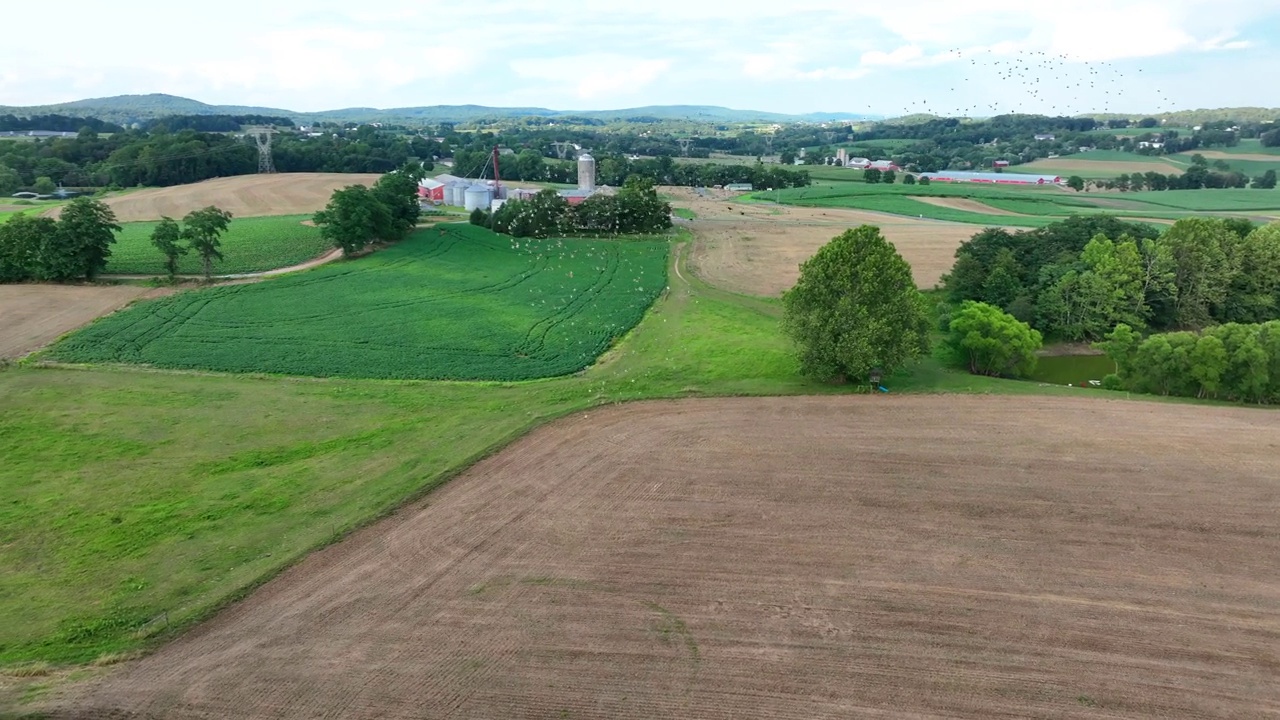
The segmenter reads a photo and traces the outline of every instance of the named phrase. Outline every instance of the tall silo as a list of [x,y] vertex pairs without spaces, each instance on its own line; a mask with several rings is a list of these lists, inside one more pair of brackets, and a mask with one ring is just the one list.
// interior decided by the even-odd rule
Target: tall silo
[[449,185],[447,192],[448,204],[452,206],[462,207],[465,203],[465,192],[471,185],[463,180],[454,180]]
[[596,164],[594,159],[589,153],[584,153],[578,157],[578,186],[580,190],[594,191],[596,187]]
[[478,209],[488,209],[493,198],[493,190],[489,186],[482,184],[476,184],[465,190],[464,209],[469,212]]

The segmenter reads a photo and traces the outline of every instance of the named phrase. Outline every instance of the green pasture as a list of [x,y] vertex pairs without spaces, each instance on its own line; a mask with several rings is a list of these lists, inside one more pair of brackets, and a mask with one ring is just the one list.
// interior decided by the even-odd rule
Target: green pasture
[[1204,189],[1196,190],[1148,191],[1122,194],[1120,198],[1173,209],[1200,212],[1239,212],[1262,211],[1280,212],[1280,192],[1273,190],[1243,189]]
[[[256,272],[295,265],[314,258],[332,249],[332,245],[321,236],[318,228],[302,224],[311,217],[309,215],[236,218],[232,220],[227,231],[221,238],[221,252],[225,259],[214,263],[214,274],[230,274]],[[123,223],[104,272],[114,274],[165,274],[165,258],[151,243],[150,236],[157,223],[153,222]],[[190,252],[180,260],[179,273],[196,274],[203,272],[198,255]]]
[[512,239],[469,224],[448,224],[417,232],[411,238],[373,256],[255,284],[223,286],[156,299],[108,316],[63,340],[50,351],[56,359],[78,363],[130,363],[182,369],[348,377],[489,380],[522,380],[568,374],[587,366],[638,321],[665,285],[665,241],[544,240]]
[[[444,482],[469,464],[549,419],[593,406],[647,398],[853,392],[860,389],[808,382],[800,377],[788,343],[779,331],[779,302],[735,295],[707,287],[679,260],[668,291],[602,360],[579,374],[536,382],[488,383],[330,379],[162,372],[122,367],[68,369],[19,366],[0,371],[0,495],[0,665],[28,662],[79,663],[157,645],[319,548]],[[1087,391],[972,376],[951,370],[932,357],[884,382],[891,392],[1078,393]],[[410,262],[411,253],[344,263],[351,269],[393,268]],[[342,312],[343,298],[311,306],[318,324],[328,312]],[[477,283],[494,270],[477,264],[441,274],[469,273]],[[324,285],[331,271],[319,268],[299,275]],[[289,313],[287,298],[257,297]]]

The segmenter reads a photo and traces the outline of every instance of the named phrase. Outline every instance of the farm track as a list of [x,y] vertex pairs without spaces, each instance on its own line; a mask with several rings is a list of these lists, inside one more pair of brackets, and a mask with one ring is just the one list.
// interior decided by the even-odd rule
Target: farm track
[[1157,717],[1262,717],[1280,712],[1280,569],[1276,565],[1280,419],[1258,410],[1119,401],[988,396],[846,396],[637,403],[577,414],[534,432],[396,515],[312,556],[153,656],[118,667],[43,708],[54,718],[544,718]]

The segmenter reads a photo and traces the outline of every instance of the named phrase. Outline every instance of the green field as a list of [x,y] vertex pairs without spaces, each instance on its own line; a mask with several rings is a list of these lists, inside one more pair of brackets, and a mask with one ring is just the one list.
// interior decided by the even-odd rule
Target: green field
[[[471,462],[542,422],[586,407],[645,398],[751,394],[842,393],[857,389],[805,381],[778,327],[779,302],[738,296],[708,287],[679,265],[670,286],[638,326],[601,362],[576,375],[523,384],[321,379],[152,372],[129,368],[47,369],[20,367],[0,371],[0,450],[6,462],[0,464],[0,618],[0,665],[32,661],[85,662],[155,644],[174,635],[317,548],[440,484]],[[1085,391],[979,377],[950,370],[933,358],[884,382],[894,392],[1080,393]],[[331,270],[318,268],[300,276],[322,282]],[[375,266],[376,255],[345,266]]]
[[1148,191],[1124,194],[1117,197],[1127,200],[1137,201],[1166,208],[1199,212],[1238,212],[1261,211],[1280,212],[1280,191],[1247,189],[1204,189],[1197,190]]
[[144,303],[107,317],[55,345],[51,355],[68,362],[149,364],[156,367],[321,376],[433,379],[520,380],[569,374],[589,365],[619,337],[635,325],[665,285],[665,241],[514,240],[468,224],[452,224],[418,232],[408,240],[368,258],[325,266],[312,272],[249,285],[236,285],[186,292]]
[[[221,240],[221,251],[225,259],[214,263],[214,274],[230,274],[256,272],[294,265],[314,258],[331,249],[332,245],[321,236],[318,228],[302,224],[311,216],[290,216],[251,217],[233,219]],[[150,236],[157,223],[153,222],[123,223],[105,272],[113,274],[165,274],[165,257],[151,244]],[[202,273],[199,257],[189,252],[180,262],[179,271],[184,274]]]

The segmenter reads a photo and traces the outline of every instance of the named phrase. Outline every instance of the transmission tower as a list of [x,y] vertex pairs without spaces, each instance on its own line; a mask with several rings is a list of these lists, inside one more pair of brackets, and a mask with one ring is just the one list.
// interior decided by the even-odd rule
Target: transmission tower
[[833,141],[836,137],[836,133],[831,131],[823,132],[823,137],[829,142]]
[[255,126],[244,128],[245,134],[254,137],[259,153],[259,162],[258,173],[263,174],[276,173],[272,156],[272,137],[277,131],[270,127]]
[[773,155],[773,146],[774,136],[771,134],[764,136],[764,140],[766,145],[766,155]]
[[684,156],[688,156],[689,148],[693,142],[693,139],[686,138],[676,139],[679,145]]
[[571,143],[556,141],[552,143],[558,158],[562,160],[566,159]]

